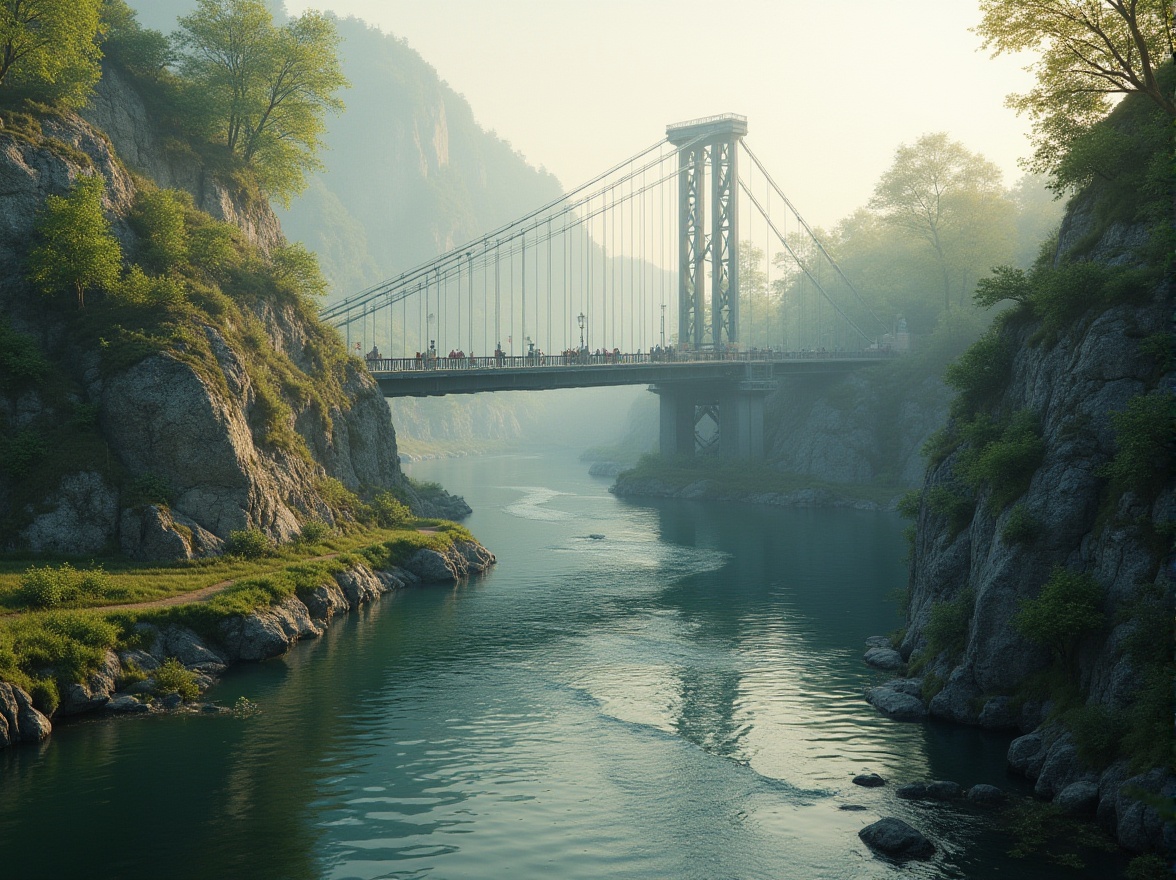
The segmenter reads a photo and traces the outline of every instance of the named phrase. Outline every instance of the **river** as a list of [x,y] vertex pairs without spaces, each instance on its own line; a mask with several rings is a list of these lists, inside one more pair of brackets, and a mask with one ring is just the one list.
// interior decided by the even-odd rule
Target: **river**
[[[589,477],[572,450],[416,463],[409,472],[465,495],[475,511],[466,524],[499,558],[491,573],[465,585],[407,589],[348,619],[280,660],[234,671],[208,695],[229,705],[244,694],[262,708],[252,717],[158,717],[63,724],[46,745],[0,752],[0,875],[28,878],[423,878],[453,880],[492,878],[707,878],[1067,878],[1108,876],[1113,866],[1088,853],[1089,873],[1004,855],[1010,844],[987,813],[896,800],[894,784],[930,778],[1016,787],[1003,768],[1007,738],[938,724],[900,724],[880,717],[862,699],[863,688],[882,677],[862,665],[863,640],[901,625],[892,594],[905,583],[903,522],[890,513],[838,510],[783,510],[686,502],[632,503],[611,497],[606,479]],[[899,868],[873,857],[856,836],[862,826],[882,815],[901,815],[937,841],[940,850],[934,862]],[[853,774],[876,771],[892,783],[869,791],[849,784]]]

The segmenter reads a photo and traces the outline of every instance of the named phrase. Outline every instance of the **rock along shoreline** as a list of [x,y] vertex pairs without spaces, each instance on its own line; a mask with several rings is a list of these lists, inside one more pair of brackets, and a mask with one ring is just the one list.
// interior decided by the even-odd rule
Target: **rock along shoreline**
[[[142,647],[120,651],[108,650],[103,664],[86,682],[77,682],[63,689],[62,700],[50,718],[34,707],[29,693],[14,685],[0,681],[0,748],[15,744],[43,742],[52,732],[54,721],[96,712],[109,715],[154,713],[194,709],[176,694],[151,697],[156,685],[154,673],[173,658],[192,675],[202,694],[231,666],[247,662],[257,662],[282,656],[300,640],[320,637],[337,617],[372,603],[387,594],[411,585],[452,583],[485,571],[497,561],[492,553],[476,541],[456,541],[444,550],[420,549],[400,566],[376,571],[361,562],[331,575],[323,584],[247,614],[226,618],[217,625],[215,636],[202,635],[183,625],[138,624]],[[210,704],[197,704],[194,710],[213,714],[230,710]]]

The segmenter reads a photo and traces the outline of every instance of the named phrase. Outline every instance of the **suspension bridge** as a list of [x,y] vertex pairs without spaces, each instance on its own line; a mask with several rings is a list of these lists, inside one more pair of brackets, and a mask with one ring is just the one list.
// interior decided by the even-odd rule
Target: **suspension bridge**
[[755,458],[763,456],[763,401],[783,376],[846,372],[889,358],[896,334],[875,314],[745,141],[747,118],[727,113],[668,126],[665,138],[528,214],[324,309],[321,316],[345,333],[348,349],[363,356],[386,397],[647,384],[660,396],[662,453],[689,454],[708,446],[727,456]]

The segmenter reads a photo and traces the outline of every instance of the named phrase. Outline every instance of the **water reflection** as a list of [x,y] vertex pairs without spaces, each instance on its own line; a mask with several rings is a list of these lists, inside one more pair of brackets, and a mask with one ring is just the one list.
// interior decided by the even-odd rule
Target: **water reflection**
[[[154,719],[75,725],[46,748],[0,752],[0,864],[20,866],[23,876],[331,878],[710,878],[1074,877],[1062,869],[1007,860],[986,816],[895,801],[889,789],[866,792],[847,784],[854,773],[872,769],[896,781],[936,777],[1004,783],[1002,741],[969,730],[888,722],[863,703],[861,690],[878,677],[859,662],[863,639],[899,624],[889,591],[903,583],[901,524],[887,514],[847,511],[788,511],[696,504],[619,503],[566,459],[500,459],[432,463],[416,474],[466,491],[477,510],[468,525],[494,549],[501,563],[487,578],[456,587],[408,590],[342,623],[286,658],[232,674],[215,694],[229,704],[241,693],[264,710],[254,719]],[[937,862],[900,870],[876,859],[857,841],[856,830],[880,814],[904,816],[943,842]],[[839,811],[846,803],[861,803],[865,813]]]

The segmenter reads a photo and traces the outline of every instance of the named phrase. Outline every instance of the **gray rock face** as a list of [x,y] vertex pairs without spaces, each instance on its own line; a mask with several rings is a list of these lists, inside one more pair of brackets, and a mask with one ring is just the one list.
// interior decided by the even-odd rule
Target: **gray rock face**
[[905,663],[900,653],[892,648],[884,647],[873,647],[866,651],[863,659],[866,664],[879,669],[890,671],[901,669],[905,667]]
[[124,695],[116,697],[106,704],[104,708],[108,711],[120,714],[137,714],[149,712],[150,708],[147,704],[129,695]]
[[988,807],[995,807],[1003,805],[1007,800],[1007,794],[998,787],[986,784],[978,784],[971,787],[966,793],[967,800],[979,806]]
[[247,661],[256,661],[268,659],[282,655],[300,638],[318,637],[323,631],[312,621],[305,605],[296,598],[290,597],[279,604],[255,611],[249,615],[224,621],[218,628],[222,643],[231,658]]
[[1089,781],[1080,781],[1068,785],[1055,795],[1053,802],[1064,814],[1075,816],[1093,816],[1097,808],[1099,799],[1099,784]]
[[338,614],[347,612],[351,606],[342,588],[335,584],[319,586],[308,594],[301,597],[312,618],[328,623]]
[[223,541],[191,519],[159,505],[149,505],[141,508],[124,509],[121,516],[119,532],[120,548],[125,555],[146,562],[201,558],[216,555],[223,551]]
[[1095,776],[1091,773],[1085,773],[1071,737],[1066,733],[1053,742],[1048,748],[1036,779],[1035,793],[1038,797],[1053,798],[1074,782],[1087,777],[1091,782]]
[[251,242],[267,252],[285,242],[280,226],[268,203],[259,199],[245,202],[189,152],[176,153],[164,147],[167,136],[160,132],[150,117],[141,98],[119,70],[106,66],[89,104],[81,113],[84,117],[107,134],[120,157],[136,172],[155,181],[160,187],[184,190],[192,194],[197,207],[213,216],[242,230]]
[[458,541],[444,551],[422,549],[416,552],[405,564],[405,569],[425,582],[444,582],[455,581],[473,574],[483,571],[496,561],[493,554],[476,542]]
[[0,682],[0,748],[20,742],[37,742],[47,737],[52,732],[52,726],[48,718],[32,706],[32,700],[28,693],[18,687],[5,682]]
[[894,817],[886,817],[860,830],[858,835],[862,841],[873,850],[896,860],[928,860],[935,852],[935,845],[920,832],[902,820]]
[[80,472],[64,476],[54,497],[55,507],[50,511],[37,515],[23,531],[21,536],[31,550],[37,553],[54,553],[77,554],[98,553],[105,549],[114,532],[118,514],[117,495],[100,474],[93,472]]
[[1047,752],[1043,736],[1038,733],[1031,733],[1017,738],[1011,743],[1007,753],[1007,761],[1011,769],[1031,779],[1036,779],[1040,773],[1046,757]]
[[867,701],[882,713],[896,720],[903,721],[921,721],[927,718],[927,708],[920,698],[906,693],[894,690],[887,686],[880,686],[868,689],[866,695]]
[[361,566],[335,575],[336,580],[350,608],[354,609],[371,602],[388,590],[385,584],[371,571],[365,567]]
[[962,723],[975,723],[978,718],[976,703],[981,695],[979,689],[973,679],[968,668],[961,666],[953,670],[942,690],[932,698],[928,708],[932,716]]
[[65,689],[58,706],[54,713],[54,717],[66,717],[101,708],[109,701],[116,688],[116,683],[121,672],[121,661],[114,651],[108,650],[102,667],[94,673],[86,683],[74,683]]
[[[920,452],[928,436],[940,426],[946,417],[950,393],[940,380],[928,379],[918,386],[893,389],[887,384],[892,380],[885,371],[864,371],[841,377],[831,377],[823,383],[784,380],[766,402],[765,424],[769,426],[768,459],[781,471],[809,476],[832,483],[867,484],[883,476],[895,478],[903,485],[914,486],[921,482],[925,465]],[[899,401],[897,413],[893,408],[895,398]]]
[[1016,728],[1019,723],[1019,714],[1013,711],[1013,707],[1011,699],[1005,696],[997,696],[986,701],[978,719],[979,726],[989,729],[1009,729]]
[[1145,774],[1128,779],[1119,787],[1115,802],[1116,822],[1116,834],[1121,845],[1133,852],[1160,852],[1173,843],[1171,825],[1166,824],[1154,806],[1139,799],[1140,794],[1159,795],[1171,798],[1176,792],[1176,778],[1162,769],[1156,769]]

